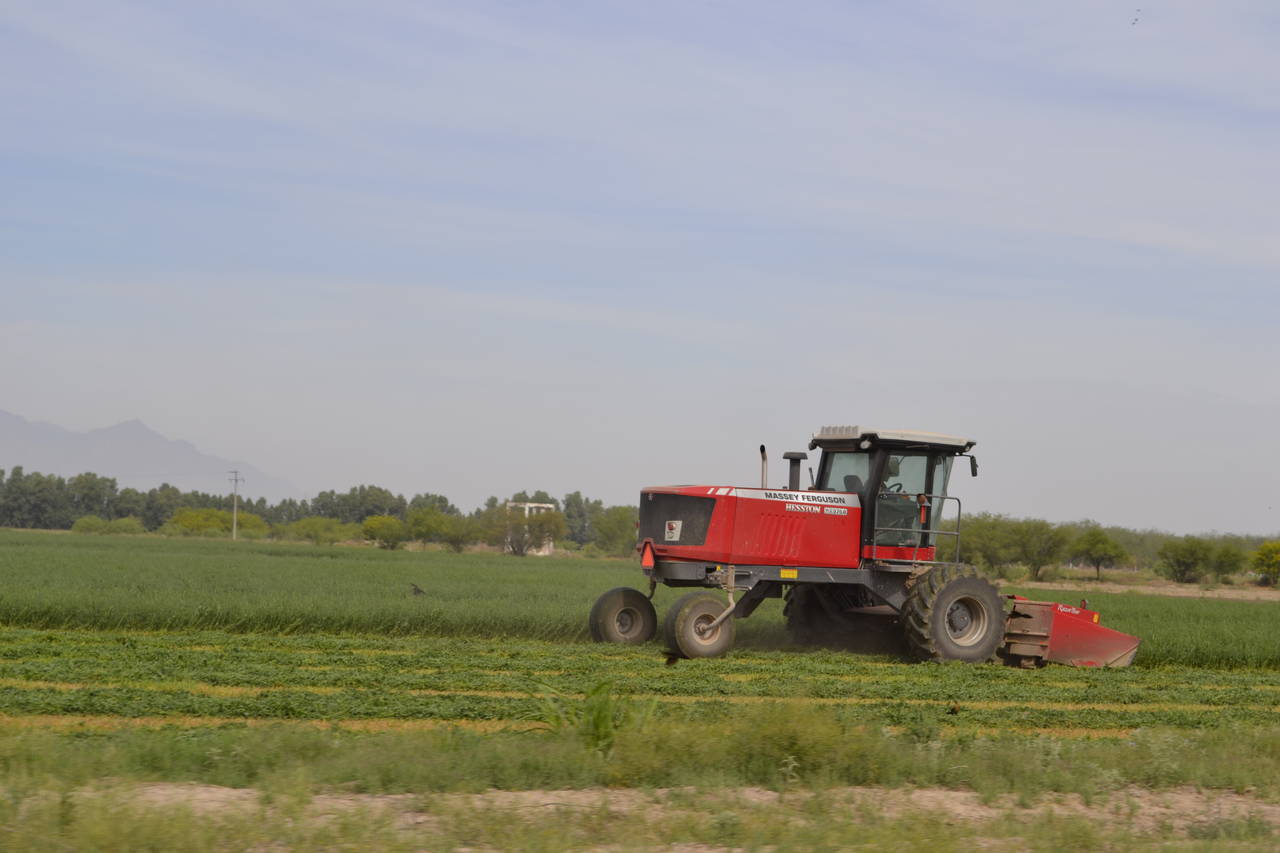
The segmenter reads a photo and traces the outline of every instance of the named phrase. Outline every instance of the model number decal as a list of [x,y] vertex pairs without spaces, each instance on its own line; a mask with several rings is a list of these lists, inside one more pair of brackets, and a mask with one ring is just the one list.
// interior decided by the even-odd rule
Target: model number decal
[[848,514],[847,508],[843,507],[838,507],[826,506],[822,508],[824,514],[844,516]]

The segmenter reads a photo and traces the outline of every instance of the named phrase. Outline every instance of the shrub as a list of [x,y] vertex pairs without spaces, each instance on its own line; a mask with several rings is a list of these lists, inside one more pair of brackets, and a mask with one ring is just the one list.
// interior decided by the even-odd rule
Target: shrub
[[1272,541],[1261,544],[1252,555],[1250,560],[1253,570],[1258,573],[1259,577],[1258,581],[1260,585],[1276,585],[1280,580],[1280,541]]
[[71,528],[72,532],[83,534],[100,534],[104,533],[109,523],[99,516],[90,514],[81,517],[74,522]]
[[1178,539],[1170,540],[1160,547],[1157,555],[1158,559],[1156,570],[1160,575],[1176,582],[1185,583],[1195,583],[1205,571],[1211,568],[1214,555],[1213,546],[1208,542],[1195,536],[1187,536]]
[[102,533],[112,535],[140,535],[146,532],[145,526],[140,518],[133,516],[122,517],[108,522]]
[[398,549],[409,537],[409,532],[403,522],[393,516],[385,515],[375,515],[365,519],[361,526],[361,531],[364,537],[374,541],[379,548],[390,550]]
[[[197,508],[185,507],[177,510],[159,530],[163,535],[174,536],[192,536],[213,537],[230,536],[233,526],[233,512],[226,510],[211,508]],[[267,534],[269,527],[265,520],[253,513],[239,512],[234,520],[238,535],[248,538],[261,538]]]
[[362,538],[362,532],[356,524],[345,524],[334,518],[312,516],[297,520],[288,526],[287,535],[291,538],[309,541],[317,545],[332,545],[337,542]]

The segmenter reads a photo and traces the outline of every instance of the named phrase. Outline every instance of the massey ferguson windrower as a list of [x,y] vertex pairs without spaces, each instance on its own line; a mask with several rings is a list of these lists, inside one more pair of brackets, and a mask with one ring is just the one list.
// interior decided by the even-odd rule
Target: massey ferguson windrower
[[800,486],[801,464],[809,455],[790,451],[788,487],[768,488],[766,449],[761,445],[761,487],[677,486],[644,488],[640,498],[639,546],[642,567],[649,579],[649,594],[621,586],[602,595],[590,613],[590,629],[596,641],[642,644],[656,635],[657,617],[651,599],[657,585],[702,588],[675,601],[665,617],[665,640],[672,655],[691,658],[723,655],[733,644],[735,619],[750,616],[765,598],[784,598],[787,627],[797,641],[851,641],[882,631],[887,622],[914,655],[928,660],[986,661],[998,656],[1010,663],[1033,666],[1052,661],[1081,666],[1126,666],[1135,656],[1139,639],[1100,626],[1098,613],[1080,607],[1001,596],[996,586],[959,562],[961,519],[959,499],[947,493],[955,459],[967,457],[972,476],[978,473],[971,440],[940,434],[840,426],[821,428],[808,447],[821,452],[808,489]]

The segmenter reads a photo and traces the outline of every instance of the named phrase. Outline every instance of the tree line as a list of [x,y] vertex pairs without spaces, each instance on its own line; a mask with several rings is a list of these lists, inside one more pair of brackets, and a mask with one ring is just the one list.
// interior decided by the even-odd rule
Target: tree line
[[[240,499],[239,532],[248,538],[277,537],[324,543],[364,539],[392,549],[410,541],[433,542],[458,551],[482,542],[522,555],[553,539],[560,547],[623,556],[633,552],[638,511],[635,506],[607,506],[576,491],[557,499],[544,491],[518,492],[506,500],[493,495],[472,513],[464,513],[445,496],[425,491],[407,498],[375,485],[360,485],[343,492],[324,490],[309,500]],[[1138,530],[1086,521],[1055,525],[1043,520],[982,513],[963,517],[960,541],[960,560],[1002,576],[1021,566],[1035,580],[1049,567],[1068,561],[1094,568],[1100,579],[1103,568],[1124,567],[1151,569],[1175,581],[1192,582],[1224,578],[1248,568],[1274,583],[1280,580],[1280,544],[1258,536],[1220,535],[1180,536],[1157,530]],[[180,490],[166,483],[146,491],[118,487],[116,479],[86,472],[70,477],[27,472],[19,465],[7,473],[0,469],[0,527],[70,529],[88,533],[160,532],[172,535],[224,536],[231,531],[232,496]],[[528,514],[510,504],[550,504],[550,510]],[[939,540],[940,559],[950,558],[949,536]]]
[[[521,554],[550,538],[563,546],[611,554],[631,553],[638,510],[633,506],[610,506],[575,491],[559,500],[540,490],[533,493],[519,492],[507,499],[491,496],[475,511],[466,515],[445,496],[425,491],[409,498],[375,485],[359,485],[342,492],[327,489],[308,500],[286,499],[273,503],[261,498],[240,498],[237,522],[241,533],[249,537],[277,536],[319,542],[366,538],[390,548],[411,540],[440,543],[458,549],[481,541],[501,546]],[[181,490],[167,483],[146,491],[118,487],[116,479],[87,472],[68,477],[26,471],[18,465],[7,473],[0,468],[0,527],[76,530],[95,533],[160,532],[176,535],[217,535],[230,532],[233,496]],[[527,517],[508,509],[508,502],[549,503],[551,510]]]
[[[959,547],[960,560],[1006,578],[1016,569],[1024,569],[1032,581],[1040,579],[1047,568],[1068,562],[1093,568],[1099,580],[1104,568],[1128,567],[1149,569],[1176,582],[1219,582],[1247,569],[1256,572],[1261,583],[1280,582],[1280,542],[1266,542],[1266,537],[1223,534],[1180,536],[1156,530],[1137,530],[1085,521],[1055,525],[1040,519],[1013,518],[999,514],[982,513],[962,518]],[[940,559],[947,559],[951,537],[939,536]]]

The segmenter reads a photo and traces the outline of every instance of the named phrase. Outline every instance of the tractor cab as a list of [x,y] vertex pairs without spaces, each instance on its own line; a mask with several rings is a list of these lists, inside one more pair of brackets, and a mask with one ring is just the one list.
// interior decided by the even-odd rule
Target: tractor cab
[[[824,426],[812,439],[808,449],[822,449],[814,490],[855,493],[863,510],[860,534],[863,558],[896,562],[935,562],[938,546],[945,543],[948,552],[958,549],[958,537],[954,529],[945,529],[942,523],[946,501],[956,503],[952,518],[958,518],[959,500],[946,494],[954,458],[966,454],[976,442],[959,437],[925,432],[877,430],[855,426]],[[970,456],[972,473],[976,474],[976,462]]]

